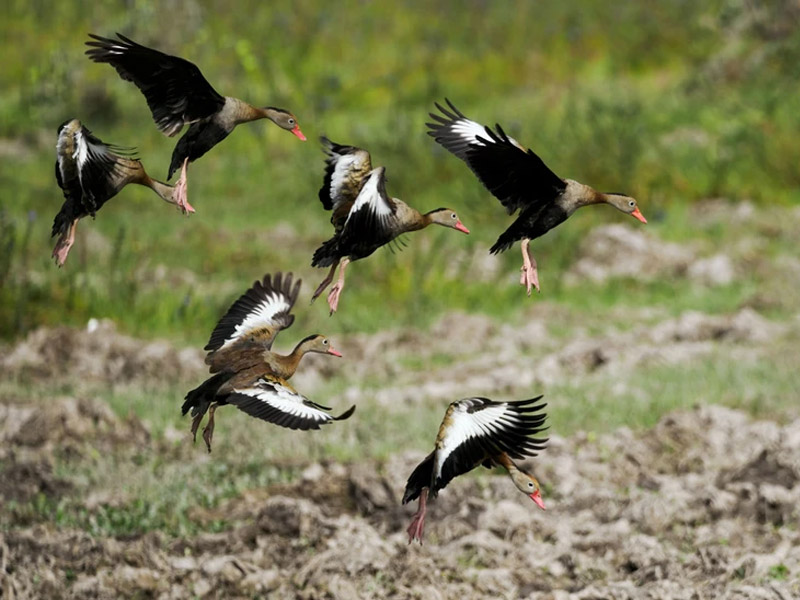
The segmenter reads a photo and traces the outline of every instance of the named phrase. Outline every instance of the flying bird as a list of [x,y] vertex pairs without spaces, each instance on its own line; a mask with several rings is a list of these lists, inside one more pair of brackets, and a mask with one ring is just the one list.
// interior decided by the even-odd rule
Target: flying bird
[[594,204],[606,203],[646,224],[634,198],[620,193],[602,193],[582,183],[569,179],[562,179],[547,167],[540,157],[506,134],[498,123],[494,130],[467,118],[447,99],[449,110],[438,103],[434,104],[442,114],[429,113],[435,122],[427,123],[428,133],[441,145],[466,163],[482,183],[502,204],[510,215],[520,210],[518,217],[498,239],[489,251],[494,254],[505,251],[520,239],[523,259],[521,270],[520,284],[525,286],[530,296],[532,287],[540,291],[537,264],[529,250],[529,243],[563,222],[579,208]]
[[197,66],[191,62],[141,45],[117,32],[117,40],[89,34],[92,40],[85,43],[91,48],[85,52],[93,62],[107,63],[114,67],[122,79],[133,82],[144,95],[155,122],[161,132],[172,138],[186,125],[190,127],[179,140],[173,152],[168,175],[168,180],[179,167],[182,173],[176,185],[178,206],[186,213],[196,212],[187,200],[187,166],[202,156],[229,135],[238,124],[266,118],[305,142],[305,138],[294,115],[285,109],[253,106],[239,99],[220,95],[205,78]]
[[537,451],[544,449],[547,439],[531,437],[545,430],[543,426],[546,416],[541,410],[547,405],[536,403],[542,396],[530,399],[510,402],[496,402],[486,398],[475,397],[459,400],[449,405],[436,437],[435,448],[414,470],[408,479],[402,501],[403,505],[419,497],[419,508],[407,530],[409,541],[422,541],[428,496],[434,498],[452,479],[481,465],[487,468],[501,466],[505,468],[517,489],[530,497],[539,508],[545,509],[538,480],[517,467],[513,460],[536,456]]
[[98,210],[128,184],[132,183],[148,187],[168,203],[177,204],[173,187],[149,177],[141,162],[132,155],[135,150],[104,143],[77,119],[70,119],[58,128],[55,171],[56,180],[63,193],[65,200],[53,223],[52,236],[58,236],[52,255],[59,267],[63,266],[74,243],[78,220],[90,215],[94,217]]
[[210,453],[213,434],[215,410],[220,406],[230,403],[249,415],[291,429],[319,429],[321,425],[334,421],[347,419],[354,413],[355,406],[335,418],[327,412],[331,409],[314,402],[299,393],[288,383],[306,353],[313,352],[341,357],[324,335],[311,335],[301,340],[290,354],[283,355],[272,352],[272,345],[279,332],[291,326],[295,316],[290,312],[298,297],[301,281],[293,282],[292,273],[272,275],[267,274],[236,300],[217,324],[205,348],[208,352],[205,361],[213,375],[186,395],[182,410],[183,416],[191,410],[193,418],[191,429],[194,438],[205,413],[210,414],[202,436]]
[[339,278],[327,296],[331,315],[337,310],[339,298],[344,286],[346,267],[350,262],[367,257],[381,247],[391,242],[404,233],[420,230],[434,223],[469,234],[469,230],[463,225],[455,212],[448,208],[441,208],[422,214],[399,199],[389,197],[386,191],[385,167],[372,168],[370,153],[358,147],[339,145],[322,136],[323,149],[327,156],[323,185],[319,191],[319,198],[326,210],[332,210],[331,222],[335,230],[334,236],[322,244],[313,254],[312,267],[330,267],[329,273],[313,294],[312,301],[316,299],[333,280],[336,269],[340,265]]

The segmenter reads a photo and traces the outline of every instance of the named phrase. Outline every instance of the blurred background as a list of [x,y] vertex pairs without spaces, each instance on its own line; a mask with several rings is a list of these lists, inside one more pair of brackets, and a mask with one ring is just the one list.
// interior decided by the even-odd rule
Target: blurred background
[[[800,326],[800,164],[798,84],[800,77],[800,4],[795,0],[669,0],[660,2],[466,1],[326,2],[311,0],[240,3],[192,0],[105,2],[7,0],[0,26],[3,47],[0,92],[0,395],[23,411],[52,405],[95,423],[77,430],[71,455],[53,449],[45,461],[49,475],[19,497],[1,520],[5,527],[51,522],[97,535],[137,535],[154,529],[172,538],[231,529],[239,517],[219,513],[218,506],[261,486],[291,483],[314,461],[352,463],[429,450],[446,403],[471,394],[507,399],[547,394],[553,436],[597,435],[624,427],[644,431],[672,410],[720,404],[784,424],[797,415]],[[158,133],[142,94],[108,67],[83,56],[88,32],[111,37],[115,32],[195,63],[220,94],[292,110],[308,140],[305,144],[266,121],[246,124],[189,168],[189,198],[198,213],[186,218],[145,188],[128,187],[78,227],[76,243],[63,269],[52,264],[50,230],[63,199],[53,174],[57,126],[76,117],[105,142],[135,147],[151,176],[164,180],[176,139]],[[220,315],[256,278],[281,269],[304,278],[294,326],[277,340],[281,352],[312,331],[329,335],[346,358],[310,357],[295,379],[299,391],[339,412],[355,401],[355,418],[306,437],[267,426],[230,409],[219,411],[213,459],[188,442],[188,421],[177,414],[182,396],[206,376],[200,351]],[[512,220],[465,166],[426,135],[427,114],[446,97],[472,120],[501,125],[561,176],[637,197],[647,226],[606,207],[586,208],[530,246],[538,261],[542,293],[528,298],[519,284],[519,246],[495,258],[487,250]],[[313,251],[333,230],[317,197],[324,166],[318,136],[369,149],[374,164],[387,166],[388,192],[424,212],[444,205],[457,211],[471,236],[436,227],[406,237],[403,251],[382,250],[350,267],[338,314],[329,318],[324,299],[309,307],[308,298],[326,271],[309,267]],[[108,451],[74,450],[103,433],[108,418]],[[544,481],[550,497],[559,498],[558,481]],[[100,494],[88,510],[84,496]],[[68,481],[65,489],[41,481]],[[391,479],[402,488],[405,471]]]

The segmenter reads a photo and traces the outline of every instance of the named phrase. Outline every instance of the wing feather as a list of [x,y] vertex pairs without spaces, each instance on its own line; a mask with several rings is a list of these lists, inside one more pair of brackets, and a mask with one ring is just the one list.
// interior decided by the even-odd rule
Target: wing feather
[[531,437],[545,430],[544,423],[546,415],[540,412],[547,404],[536,404],[540,397],[512,402],[495,402],[486,398],[468,398],[451,403],[440,428],[431,476],[431,489],[433,494],[444,487],[455,477],[471,470],[488,459],[504,451],[514,459],[534,456],[545,447],[546,439]]
[[282,379],[270,376],[262,376],[251,385],[237,388],[226,398],[226,402],[234,405],[244,412],[252,416],[286,428],[303,430],[316,429],[329,422],[348,419],[355,410],[355,405],[337,417],[327,413],[329,409],[312,401],[298,393]]
[[319,198],[326,210],[333,210],[334,214],[332,218],[337,229],[341,227],[342,214],[345,218],[350,207],[356,200],[367,178],[372,170],[371,159],[369,152],[358,147],[341,145],[333,142],[324,136],[320,138],[327,157],[323,184],[319,191]]
[[85,52],[93,62],[112,64],[123,80],[133,82],[144,95],[156,124],[161,131],[170,137],[177,134],[185,124],[192,123],[210,116],[222,109],[225,100],[204,77],[198,67],[189,61],[141,45],[117,32],[118,40],[89,34],[92,40],[85,43],[91,48]]
[[496,132],[489,127],[467,119],[448,99],[449,110],[435,103],[442,115],[431,113],[434,122],[428,123],[429,133],[436,141],[466,163],[484,185],[503,205],[509,213],[534,205],[542,205],[552,200],[566,188],[566,183],[548,168],[542,160],[530,149],[526,149],[518,142],[506,134],[500,126],[496,125]]
[[290,312],[298,297],[301,281],[292,282],[293,276],[291,272],[285,275],[277,273],[273,276],[266,274],[262,280],[257,282],[233,303],[214,329],[205,348],[209,353],[206,359],[207,364],[215,353],[244,341],[253,342],[266,349],[270,349],[275,338],[280,331],[289,327],[294,322],[294,316]]

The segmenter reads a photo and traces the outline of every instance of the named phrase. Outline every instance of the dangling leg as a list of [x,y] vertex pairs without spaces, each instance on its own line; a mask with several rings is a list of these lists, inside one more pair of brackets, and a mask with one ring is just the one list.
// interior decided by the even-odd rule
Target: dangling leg
[[71,248],[74,243],[78,219],[74,219],[70,225],[68,231],[61,234],[58,239],[53,251],[52,255],[55,259],[58,267],[62,267],[64,264]]
[[422,544],[422,540],[424,527],[424,522],[426,511],[426,504],[428,493],[428,488],[426,487],[421,490],[419,498],[419,507],[407,529],[407,532],[409,536],[409,545],[415,540],[418,541]]
[[207,424],[203,431],[203,438],[207,446],[208,452],[211,453],[211,443],[215,424],[214,421],[214,414],[218,404],[214,402],[210,407],[208,411],[209,417]]
[[196,443],[196,434],[200,424],[207,411],[203,410],[197,413],[193,418],[191,428],[191,432],[193,436],[193,442]]
[[521,241],[521,248],[523,259],[523,265],[521,268],[520,284],[526,286],[527,290],[527,295],[530,296],[532,285],[538,293],[540,290],[538,278],[537,265],[528,248],[530,240],[526,238]]
[[188,189],[187,172],[187,168],[189,160],[188,157],[184,160],[181,170],[181,174],[179,180],[175,185],[174,196],[175,201],[178,207],[182,210],[184,214],[195,213],[195,209],[189,204],[187,196]]
[[344,258],[341,262],[338,281],[330,291],[328,297],[328,301],[330,308],[330,314],[333,315],[337,310],[339,298],[344,286],[345,278],[345,270],[350,261],[349,258]]
[[311,303],[313,303],[316,299],[333,280],[334,274],[336,269],[339,264],[339,260],[336,260],[331,267],[326,277],[317,288],[312,296]]

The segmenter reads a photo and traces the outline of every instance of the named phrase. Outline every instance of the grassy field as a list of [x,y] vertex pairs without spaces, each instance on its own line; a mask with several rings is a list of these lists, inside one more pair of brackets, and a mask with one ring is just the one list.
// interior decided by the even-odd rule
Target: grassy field
[[[5,67],[0,72],[0,335],[9,347],[39,325],[84,327],[89,318],[110,318],[122,334],[199,348],[230,301],[266,271],[295,271],[306,281],[297,310],[297,325],[280,339],[280,350],[313,330],[344,340],[391,331],[424,331],[455,310],[521,328],[547,310],[550,347],[529,349],[530,365],[574,339],[615,335],[693,311],[725,316],[750,306],[774,323],[794,323],[800,304],[795,282],[779,261],[797,259],[797,206],[800,201],[800,116],[793,101],[800,72],[800,33],[791,1],[758,8],[737,1],[640,3],[482,2],[327,3],[305,0],[234,10],[225,2],[128,3],[103,2],[84,12],[74,3],[13,2],[1,24]],[[57,458],[55,472],[80,493],[17,503],[1,517],[3,529],[47,521],[101,535],[129,535],[157,529],[176,537],[229,527],[224,518],[208,523],[191,512],[196,507],[213,508],[247,490],[292,480],[309,461],[351,462],[429,448],[446,399],[389,407],[365,400],[352,420],[296,445],[295,435],[228,411],[220,419],[213,459],[186,441],[187,422],[177,415],[180,400],[196,379],[108,385],[71,381],[67,372],[63,379],[40,381],[10,376],[0,383],[0,396],[14,403],[43,405],[54,397],[86,397],[109,404],[121,418],[131,414],[148,425],[153,443],[105,455]],[[158,133],[140,93],[107,66],[93,64],[82,55],[87,32],[109,35],[116,31],[196,62],[218,91],[261,104],[289,107],[310,140],[305,144],[266,123],[246,124],[190,169],[189,196],[198,213],[186,219],[145,189],[126,189],[92,220],[83,221],[65,269],[54,268],[49,226],[63,199],[52,174],[56,126],[77,116],[104,141],[136,146],[150,174],[163,179],[174,142]],[[446,96],[475,120],[501,123],[509,133],[532,147],[558,174],[638,197],[650,235],[695,249],[701,257],[725,250],[737,267],[737,278],[722,286],[701,286],[684,277],[612,279],[570,286],[563,276],[580,256],[583,237],[600,224],[623,222],[632,229],[642,226],[608,208],[586,209],[533,245],[541,269],[542,295],[528,300],[517,283],[520,258],[516,247],[487,272],[481,270],[488,248],[511,220],[464,166],[425,135],[427,113]],[[591,373],[543,386],[556,435],[650,427],[666,412],[699,404],[724,403],[763,418],[792,419],[798,386],[797,328],[788,331],[744,361],[747,344],[679,364],[655,364],[626,374]],[[317,136],[369,148],[375,164],[387,166],[390,193],[421,209],[453,207],[473,233],[469,237],[438,229],[407,236],[408,246],[399,254],[384,250],[350,267],[339,313],[329,319],[323,300],[309,308],[306,300],[325,272],[309,267],[313,249],[331,234],[328,217],[317,200],[323,165]],[[431,355],[401,352],[394,370],[362,378],[349,374],[346,363],[305,393],[343,409],[352,388],[367,397],[436,368],[456,382],[477,351],[444,348]],[[706,199],[754,203],[752,219],[698,218]],[[455,396],[530,394],[512,386],[503,390],[453,388]],[[81,494],[95,489],[114,499],[88,509]]]
[[[445,310],[465,308],[504,317],[520,309],[510,277],[470,279],[470,259],[484,253],[510,220],[463,166],[426,137],[424,123],[434,102],[448,96],[474,119],[503,123],[508,131],[534,148],[559,173],[607,190],[623,190],[638,198],[652,230],[671,240],[688,236],[685,205],[710,197],[784,204],[797,202],[799,151],[794,139],[800,120],[790,101],[800,57],[797,31],[774,22],[781,8],[754,10],[735,2],[634,4],[607,10],[593,4],[444,2],[434,7],[409,1],[396,11],[377,4],[274,3],[269,10],[230,11],[215,3],[183,2],[167,7],[142,1],[121,13],[116,3],[98,3],[89,16],[66,2],[42,11],[37,4],[15,2],[0,28],[7,43],[0,83],[0,153],[0,248],[0,335],[10,339],[40,324],[83,324],[91,316],[110,317],[135,336],[160,336],[195,345],[237,291],[267,270],[295,270],[312,282],[324,276],[308,267],[313,249],[331,233],[328,217],[315,198],[323,170],[317,135],[368,147],[376,164],[386,164],[391,193],[425,210],[444,205],[456,209],[473,232],[468,238],[440,230],[409,236],[409,247],[397,256],[385,251],[354,267],[341,314],[328,322],[322,305],[314,307],[313,325],[335,333],[384,328],[389,311],[395,325],[426,324]],[[59,272],[50,262],[50,223],[62,200],[52,175],[55,128],[68,117],[79,117],[103,140],[138,147],[146,168],[163,178],[174,142],[156,131],[140,93],[108,67],[92,63],[82,55],[87,31],[108,35],[116,31],[194,60],[217,89],[255,102],[291,107],[311,141],[304,144],[265,122],[245,125],[191,170],[190,195],[199,213],[185,219],[144,189],[127,189],[92,221],[82,221],[69,264]],[[582,215],[536,243],[548,293],[570,303],[569,294],[559,294],[557,273],[573,259],[574,243],[595,224],[621,218],[600,208]],[[506,254],[504,274],[518,268],[518,253]]]

